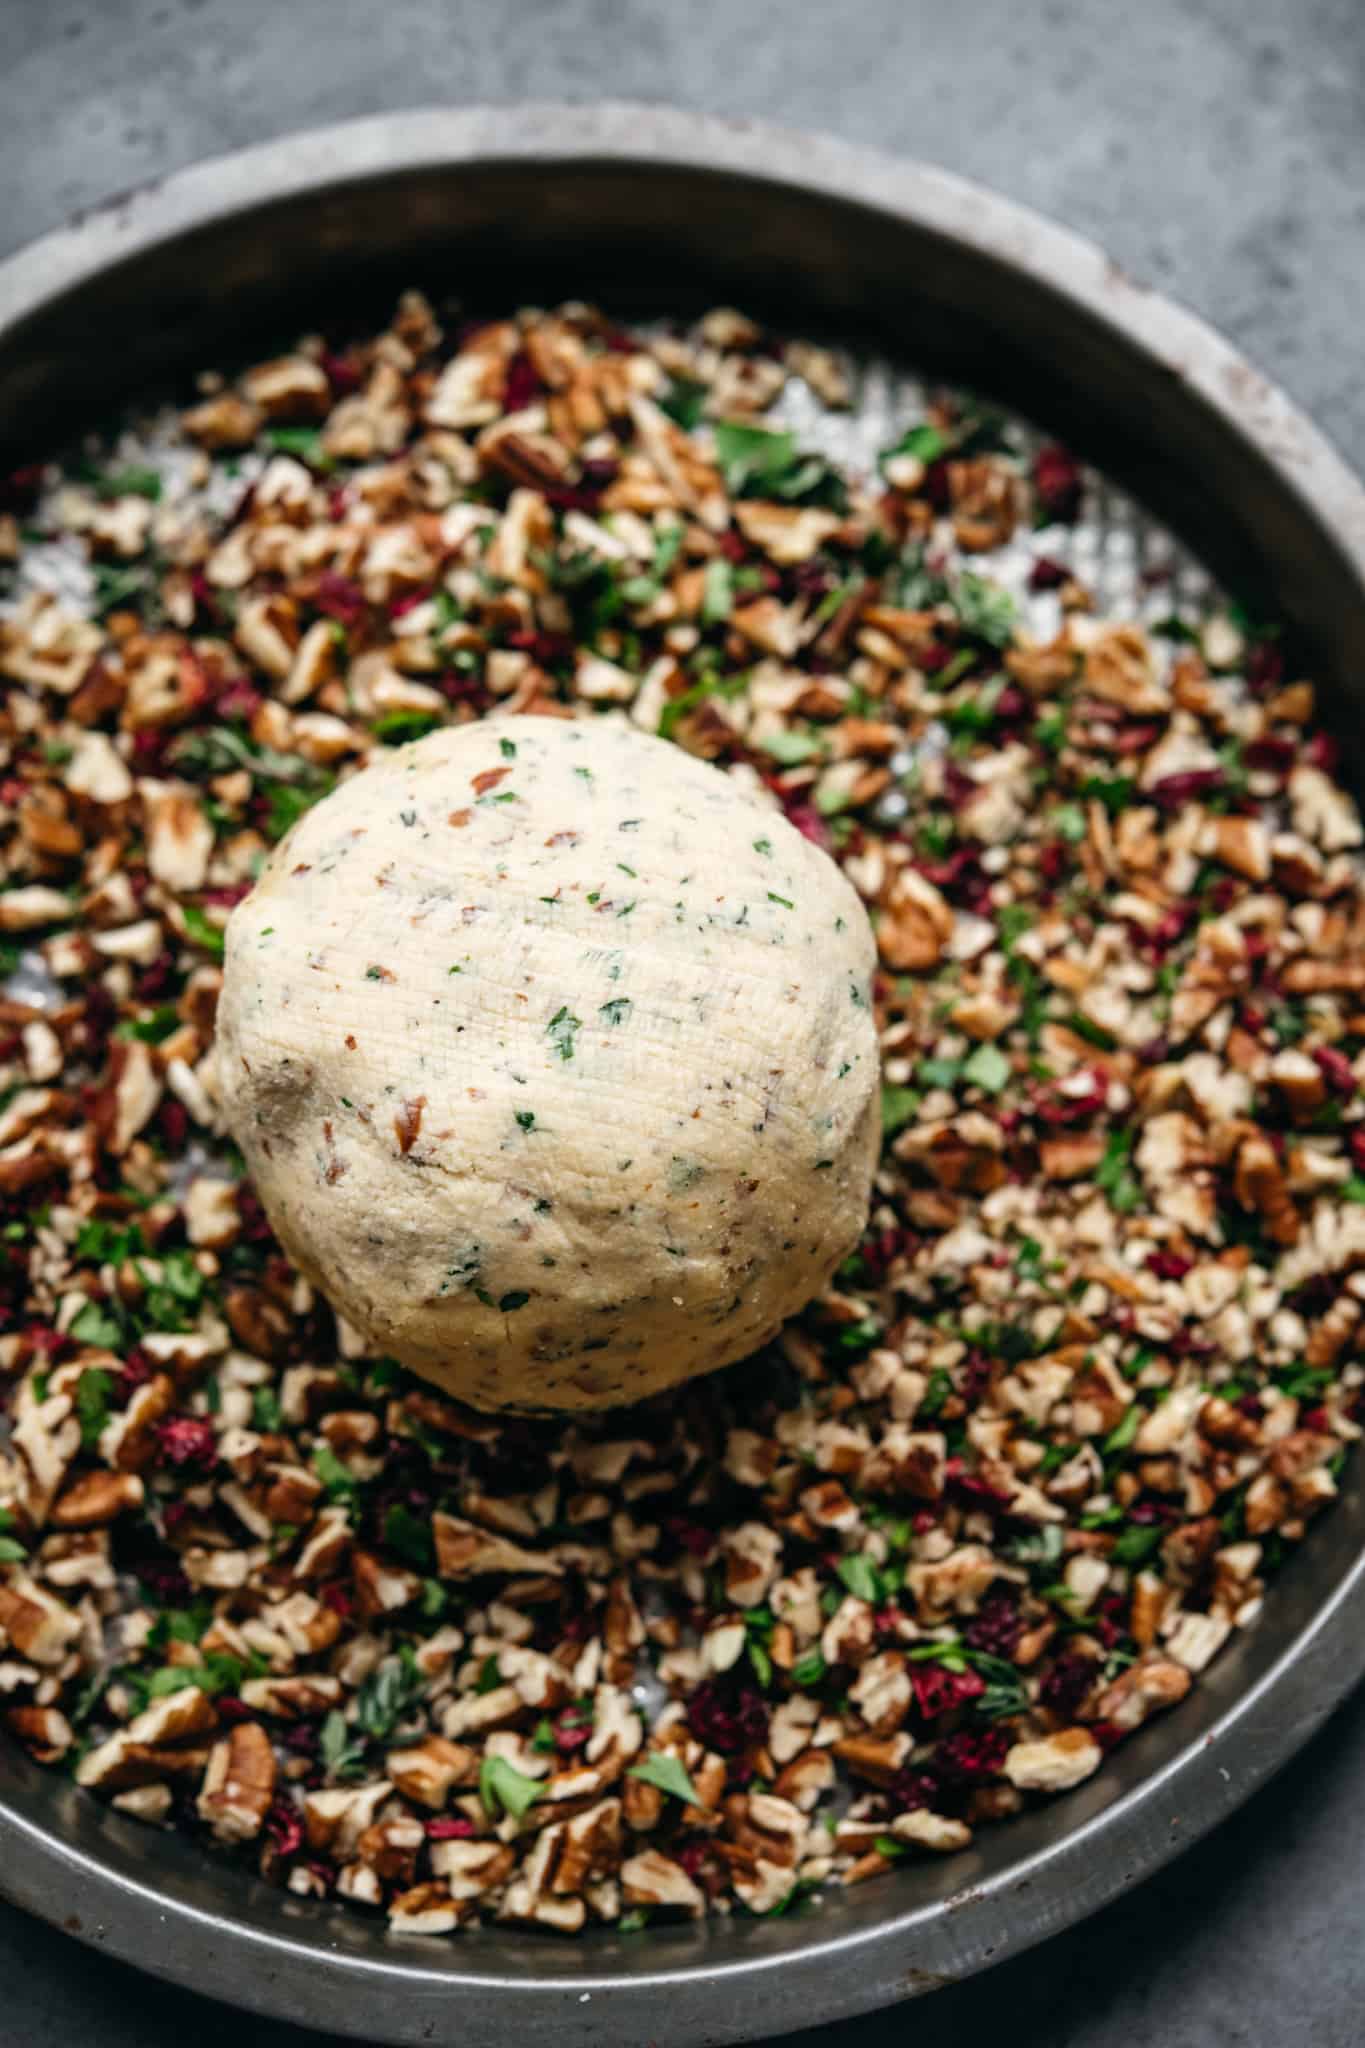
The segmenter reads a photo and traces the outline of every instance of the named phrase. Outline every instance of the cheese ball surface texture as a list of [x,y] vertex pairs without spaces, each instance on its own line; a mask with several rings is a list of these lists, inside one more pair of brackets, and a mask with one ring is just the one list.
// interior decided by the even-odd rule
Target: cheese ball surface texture
[[513,716],[433,733],[367,767],[310,811],[279,846],[228,926],[217,1057],[230,1122],[275,1231],[299,1267],[373,1345],[477,1408],[537,1411],[595,1408],[638,1400],[749,1354],[819,1290],[864,1229],[879,1135],[879,1062],[869,995],[875,943],[861,901],[829,858],[722,772],[665,742],[608,722]]

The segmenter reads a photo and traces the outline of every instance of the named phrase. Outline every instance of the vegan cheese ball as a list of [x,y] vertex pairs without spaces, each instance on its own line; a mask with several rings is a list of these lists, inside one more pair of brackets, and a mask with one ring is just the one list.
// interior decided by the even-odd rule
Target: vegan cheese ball
[[828,857],[719,770],[662,741],[606,721],[515,717],[432,733],[353,777],[306,815],[278,848],[228,926],[218,1059],[230,1121],[274,1228],[292,1257],[372,1343],[468,1403],[487,1409],[573,1409],[633,1401],[750,1353],[822,1286],[864,1228],[878,1137],[878,1055],[868,991],[875,946],[861,901]]

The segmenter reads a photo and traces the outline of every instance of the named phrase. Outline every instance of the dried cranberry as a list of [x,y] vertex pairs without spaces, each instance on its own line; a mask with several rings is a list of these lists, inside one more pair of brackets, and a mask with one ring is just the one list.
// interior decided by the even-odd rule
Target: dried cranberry
[[1038,850],[1038,865],[1040,873],[1049,887],[1054,888],[1063,880],[1071,864],[1071,859],[1066,843],[1059,839],[1044,843]]
[[1299,1422],[1302,1427],[1315,1432],[1322,1433],[1329,1432],[1331,1427],[1330,1417],[1325,1406],[1318,1405],[1300,1414]]
[[175,961],[172,953],[166,949],[136,978],[134,985],[134,996],[141,1002],[157,1002],[172,992],[175,980]]
[[1361,1172],[1365,1172],[1365,1124],[1354,1127],[1349,1133],[1348,1144],[1353,1162]]
[[963,1631],[964,1639],[970,1648],[1006,1659],[1012,1658],[1024,1628],[1023,1619],[1015,1602],[1007,1593],[992,1593],[982,1604],[978,1611],[968,1622]]
[[1079,511],[1083,485],[1081,468],[1074,456],[1061,443],[1050,443],[1039,449],[1033,464],[1033,481],[1040,509],[1052,522],[1067,523],[1074,521]]
[[248,724],[265,700],[244,677],[232,677],[219,688],[214,699],[214,711],[223,721],[239,721]]
[[1288,773],[1296,760],[1296,750],[1293,741],[1278,735],[1266,734],[1248,743],[1243,754],[1247,769],[1283,775]]
[[716,1683],[708,1682],[699,1687],[687,1704],[687,1720],[691,1732],[708,1747],[724,1755],[733,1755],[744,1749],[758,1745],[766,1739],[768,1726],[768,1708],[761,1696],[751,1688],[742,1687],[727,1696]]
[[214,1424],[208,1419],[182,1415],[170,1415],[156,1426],[160,1462],[176,1467],[192,1466],[207,1470],[217,1463],[217,1445]]
[[1044,1677],[1040,1690],[1040,1702],[1060,1719],[1069,1722],[1073,1720],[1082,1702],[1093,1686],[1099,1671],[1099,1665],[1095,1659],[1076,1649],[1062,1653]]
[[436,1841],[471,1838],[475,1834],[474,1824],[467,1818],[457,1816],[433,1818],[425,1823],[425,1834],[428,1839]]
[[1091,1085],[1085,1093],[1040,1092],[1034,1099],[1034,1115],[1045,1125],[1067,1127],[1088,1121],[1104,1107],[1108,1092],[1107,1078],[1099,1069],[1090,1069]]
[[134,1574],[152,1597],[162,1606],[181,1607],[188,1605],[193,1597],[193,1589],[178,1562],[167,1553],[137,1560],[131,1567]]
[[286,1728],[280,1738],[282,1746],[292,1754],[312,1757],[318,1752],[320,1733],[318,1726],[313,1722],[300,1721]]
[[948,1737],[938,1745],[932,1758],[935,1772],[951,1783],[968,1784],[985,1782],[998,1777],[1011,1744],[1011,1738],[1004,1728],[994,1726],[978,1730],[962,1730]]
[[167,731],[144,728],[134,732],[132,740],[132,765],[138,773],[153,775],[161,774],[166,765],[166,755],[171,736]]
[[344,1618],[349,1618],[353,1610],[353,1595],[351,1589],[339,1579],[329,1582],[322,1587],[320,1597],[325,1605]]
[[1147,1269],[1159,1278],[1177,1281],[1181,1280],[1193,1269],[1194,1260],[1166,1247],[1152,1252],[1146,1261]]
[[405,592],[390,600],[387,609],[389,618],[397,619],[416,609],[419,605],[429,600],[433,593],[431,587],[424,587],[414,590]]
[[1244,675],[1247,686],[1256,695],[1266,694],[1281,684],[1285,670],[1283,654],[1277,645],[1268,641],[1258,641],[1250,649],[1244,663]]
[[1340,748],[1336,740],[1329,734],[1318,731],[1305,747],[1303,757],[1306,763],[1329,775],[1335,775],[1340,765]]
[[190,573],[190,589],[197,609],[206,614],[212,623],[221,625],[223,616],[217,592],[209,583],[202,570],[196,569]]
[[1064,564],[1049,556],[1039,556],[1034,560],[1029,577],[1029,588],[1036,592],[1057,589],[1070,580],[1072,571]]
[[547,666],[556,662],[571,660],[574,654],[574,644],[570,636],[527,629],[517,629],[506,634],[508,647],[528,653],[540,666]]
[[589,1740],[592,1732],[592,1719],[571,1707],[560,1714],[553,1725],[554,1745],[560,1754],[568,1755],[585,1746]]
[[788,820],[800,834],[825,851],[830,851],[830,837],[826,821],[813,807],[800,799],[782,803]]
[[1315,1320],[1325,1315],[1332,1307],[1337,1297],[1340,1281],[1340,1275],[1323,1272],[1315,1275],[1285,1296],[1285,1305],[1307,1320]]
[[162,1103],[157,1116],[157,1125],[169,1150],[176,1154],[185,1148],[189,1134],[189,1122],[188,1113],[184,1105],[173,1099],[167,1099]]
[[982,1509],[994,1515],[1009,1506],[1010,1496],[990,1483],[980,1474],[966,1470],[960,1458],[948,1459],[946,1470],[947,1481],[955,1497],[970,1507]]
[[681,1516],[668,1517],[667,1526],[670,1533],[682,1548],[693,1558],[704,1559],[713,1551],[715,1544],[715,1534],[704,1527]]
[[921,1767],[905,1766],[897,1773],[887,1788],[887,1797],[897,1812],[908,1812],[935,1808],[943,1796],[938,1780],[931,1772]]
[[220,1718],[229,1725],[236,1725],[253,1718],[253,1710],[236,1695],[219,1695],[215,1703]]
[[506,367],[503,400],[504,410],[514,413],[525,409],[533,403],[545,388],[528,354],[523,350],[518,350],[509,360]]
[[950,758],[943,763],[942,783],[944,797],[950,807],[957,810],[979,793],[979,785],[960,765],[957,761]]
[[362,370],[346,355],[324,351],[319,358],[320,365],[328,379],[335,394],[346,395],[358,390],[362,382]]
[[313,603],[316,609],[348,628],[356,627],[368,614],[368,602],[361,587],[351,579],[329,570],[320,573],[313,597]]
[[950,503],[950,488],[947,461],[941,458],[927,466],[922,482],[923,495],[935,510],[946,511]]
[[120,1368],[120,1379],[125,1392],[130,1393],[151,1379],[155,1369],[151,1358],[142,1346],[134,1344],[123,1358]]
[[1112,751],[1119,756],[1129,756],[1147,751],[1160,736],[1161,728],[1156,723],[1126,724],[1114,737],[1111,743]]
[[1345,1099],[1352,1097],[1356,1091],[1356,1080],[1349,1060],[1335,1047],[1324,1046],[1316,1048],[1312,1056],[1332,1092]]
[[302,1819],[296,1807],[284,1797],[277,1797],[272,1803],[266,1815],[265,1830],[276,1852],[282,1857],[289,1857],[295,1854],[302,1844],[303,1838]]
[[1162,1034],[1158,1034],[1151,1039],[1144,1042],[1137,1050],[1137,1057],[1145,1065],[1161,1064],[1169,1058],[1172,1048],[1170,1038]]
[[966,1402],[973,1404],[980,1400],[989,1385],[994,1368],[994,1361],[988,1353],[978,1350],[971,1350],[963,1366],[959,1383],[959,1391]]
[[263,1243],[271,1241],[272,1235],[269,1223],[259,1198],[250,1182],[243,1179],[237,1186],[236,1199],[244,1237],[250,1243]]
[[916,1706],[923,1719],[932,1720],[944,1713],[953,1711],[983,1694],[986,1689],[984,1680],[972,1669],[954,1673],[938,1663],[926,1662],[911,1667],[910,1678]]
[[1129,1731],[1110,1721],[1103,1721],[1092,1724],[1089,1731],[1096,1743],[1103,1751],[1108,1752],[1125,1740]]
[[1221,767],[1201,770],[1191,770],[1162,777],[1147,792],[1153,801],[1164,809],[1173,810],[1223,789],[1226,775]]

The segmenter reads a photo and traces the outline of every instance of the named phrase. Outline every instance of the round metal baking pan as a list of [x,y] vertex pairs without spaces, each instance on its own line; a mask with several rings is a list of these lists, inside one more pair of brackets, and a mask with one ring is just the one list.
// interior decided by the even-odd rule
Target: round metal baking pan
[[[321,318],[322,307],[418,280],[492,307],[568,294],[677,310],[721,297],[767,312],[790,328],[821,327],[1013,402],[1073,444],[1178,533],[1213,571],[1292,624],[1348,749],[1358,733],[1365,662],[1365,493],[1292,404],[1206,326],[1122,276],[1096,249],[1012,204],[947,175],[814,136],[620,105],[418,112],[345,123],[199,166],[99,209],[0,266],[0,438],[20,460],[135,393]],[[1365,1489],[1353,1460],[1340,1500],[1271,1592],[1263,1619],[1217,1662],[1182,1709],[1127,1743],[1081,1791],[980,1838],[969,1853],[827,1898],[807,1915],[590,1936],[572,1945],[496,1927],[442,1942],[394,1936],[352,1911],[294,1899],[109,1811],[0,1743],[0,1890],[83,1939],[192,1988],[280,2017],[371,2040],[544,2044],[721,2044],[840,2018],[950,1983],[1064,1928],[1149,1874],[1228,1814],[1300,1746],[1365,1671]]]

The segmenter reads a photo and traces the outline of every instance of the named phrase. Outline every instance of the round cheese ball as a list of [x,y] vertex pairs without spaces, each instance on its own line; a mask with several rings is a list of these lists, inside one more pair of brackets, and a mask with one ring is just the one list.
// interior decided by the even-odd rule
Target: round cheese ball
[[293,1259],[372,1345],[478,1408],[538,1411],[599,1407],[636,1400],[751,1353],[822,1286],[864,1229],[877,1144],[880,1065],[868,992],[875,948],[861,901],[830,859],[724,773],[662,741],[609,721],[514,717],[443,730],[384,756],[313,808],[278,847],[228,926],[217,1057],[228,1117],[274,1229]]

